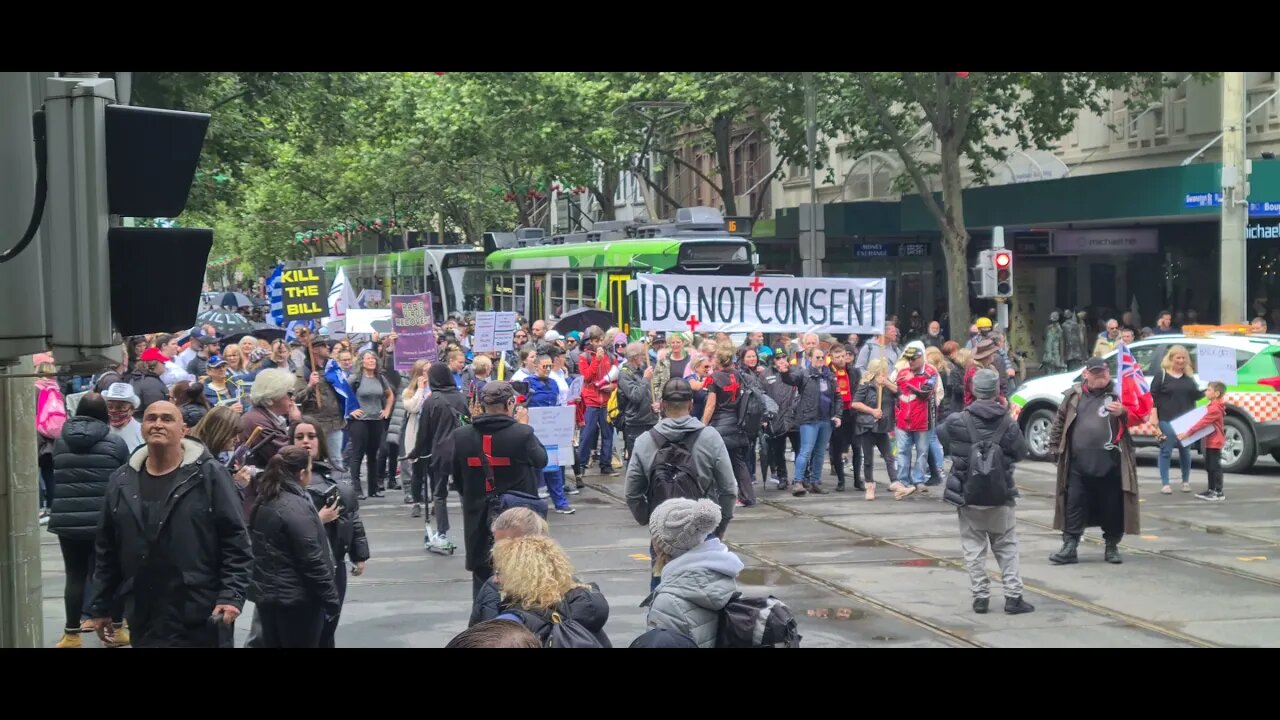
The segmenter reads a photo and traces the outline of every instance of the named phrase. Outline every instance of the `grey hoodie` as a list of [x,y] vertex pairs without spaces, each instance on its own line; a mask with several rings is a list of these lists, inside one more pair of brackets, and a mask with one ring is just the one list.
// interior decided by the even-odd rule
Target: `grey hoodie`
[[[737,484],[727,449],[719,433],[713,431],[701,433],[692,449],[696,477],[704,492],[703,497],[719,504],[722,514],[722,521],[716,532],[722,534],[732,517],[737,495]],[[628,505],[639,525],[648,525],[650,510],[649,480],[657,452],[656,444],[648,432],[636,439],[631,460],[627,467],[625,490]],[[687,433],[705,427],[701,421],[690,415],[678,419],[662,418],[652,431],[660,433],[670,441],[680,441]]]
[[669,562],[662,570],[661,583],[644,604],[649,606],[646,623],[649,628],[665,628],[688,636],[701,648],[714,648],[719,627],[719,614],[738,589],[736,579],[744,566],[740,558],[729,550],[718,538],[710,538],[700,545]]

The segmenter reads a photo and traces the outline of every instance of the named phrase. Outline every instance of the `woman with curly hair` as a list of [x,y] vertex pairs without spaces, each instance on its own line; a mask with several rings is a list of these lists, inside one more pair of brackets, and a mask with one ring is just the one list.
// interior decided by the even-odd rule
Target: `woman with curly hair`
[[604,630],[610,607],[597,586],[584,584],[574,578],[572,565],[560,545],[548,536],[526,535],[498,541],[493,548],[494,578],[507,613],[500,617],[504,619],[518,619],[545,643],[553,628],[553,613],[580,624],[593,635],[599,646],[612,647]]

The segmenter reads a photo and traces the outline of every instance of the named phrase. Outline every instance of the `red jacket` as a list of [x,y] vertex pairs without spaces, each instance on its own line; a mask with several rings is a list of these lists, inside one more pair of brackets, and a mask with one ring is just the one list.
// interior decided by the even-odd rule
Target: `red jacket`
[[606,407],[612,392],[611,386],[605,386],[610,389],[602,390],[597,387],[608,375],[613,366],[606,352],[603,357],[598,358],[594,352],[590,353],[583,352],[579,358],[580,373],[583,377],[582,401],[585,407]]
[[1219,400],[1208,403],[1206,415],[1188,430],[1186,434],[1194,434],[1209,426],[1213,426],[1213,431],[1208,435],[1204,439],[1206,449],[1223,449],[1225,442],[1225,417],[1223,400]]
[[935,396],[931,393],[924,397],[918,396],[913,390],[923,387],[930,379],[940,383],[937,372],[931,365],[925,364],[923,374],[918,375],[909,368],[902,369],[898,374],[896,380],[900,391],[896,416],[898,429],[910,432],[924,432],[929,430],[929,406]]

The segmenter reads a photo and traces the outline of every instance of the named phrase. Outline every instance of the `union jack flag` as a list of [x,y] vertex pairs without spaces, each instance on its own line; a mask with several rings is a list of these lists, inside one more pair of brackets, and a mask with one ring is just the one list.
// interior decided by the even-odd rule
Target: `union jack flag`
[[1120,401],[1128,409],[1130,417],[1128,425],[1132,426],[1145,422],[1153,407],[1153,399],[1150,393],[1150,387],[1145,378],[1139,365],[1127,346],[1122,341],[1117,347],[1118,372],[1115,381],[1115,389]]
[[1118,372],[1116,378],[1117,394],[1121,394],[1121,384],[1123,379],[1132,379],[1140,391],[1145,394],[1150,392],[1150,387],[1145,378],[1139,365],[1126,345],[1121,341],[1117,346]]

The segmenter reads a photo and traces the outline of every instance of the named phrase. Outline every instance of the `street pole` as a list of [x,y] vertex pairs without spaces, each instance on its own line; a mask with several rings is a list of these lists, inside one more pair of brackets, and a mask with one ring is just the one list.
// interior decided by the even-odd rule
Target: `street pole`
[[[38,463],[35,424],[36,399],[34,382],[29,376],[34,372],[31,357],[24,357],[17,366],[0,367],[0,648],[34,648],[43,646],[43,619],[40,550],[40,526],[38,522]],[[28,377],[10,378],[11,373]]]
[[1220,321],[1224,324],[1249,321],[1247,294],[1247,259],[1246,228],[1248,220],[1248,200],[1249,188],[1247,172],[1245,117],[1245,74],[1241,72],[1224,72],[1222,115],[1223,136],[1222,179],[1223,199],[1221,207],[1220,280]]
[[816,101],[816,94],[813,84],[813,77],[811,72],[804,73],[807,126],[806,130],[809,165],[809,190],[810,194],[809,209],[808,236],[802,239],[809,249],[804,264],[803,273],[805,277],[822,277],[822,260],[825,253],[819,251],[819,233],[816,182],[816,148],[817,144]]

